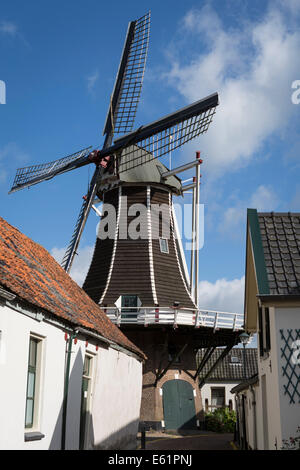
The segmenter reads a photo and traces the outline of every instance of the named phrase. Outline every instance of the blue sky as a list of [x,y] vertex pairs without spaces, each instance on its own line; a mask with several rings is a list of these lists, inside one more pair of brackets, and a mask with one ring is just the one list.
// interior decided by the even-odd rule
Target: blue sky
[[[90,145],[99,146],[103,143],[102,130],[127,28],[128,22],[151,10],[151,32],[148,58],[141,100],[136,121],[137,127],[217,91],[221,100],[214,122],[205,136],[173,154],[173,166],[193,159],[196,150],[201,150],[204,161],[202,168],[201,202],[205,205],[205,242],[200,254],[200,284],[201,306],[229,311],[242,311],[245,264],[246,209],[251,206],[261,211],[298,211],[300,204],[299,160],[300,140],[300,106],[291,102],[293,80],[300,80],[300,2],[296,0],[253,1],[154,1],[100,2],[95,0],[75,1],[4,1],[0,10],[0,79],[6,83],[7,90],[6,105],[0,105],[0,215],[59,258],[68,242],[84,195],[93,172],[92,166],[68,173],[48,182],[8,196],[16,168],[55,160]],[[93,249],[98,218],[92,212],[80,245],[80,253],[71,275],[81,283]]]

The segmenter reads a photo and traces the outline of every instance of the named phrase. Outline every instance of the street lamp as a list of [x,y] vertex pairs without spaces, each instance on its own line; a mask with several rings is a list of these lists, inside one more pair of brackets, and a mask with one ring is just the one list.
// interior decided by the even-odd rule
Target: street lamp
[[239,337],[240,340],[243,345],[243,360],[244,380],[246,380],[247,379],[246,374],[246,356],[245,349],[247,344],[248,344],[250,337],[246,332],[244,332],[240,334]]

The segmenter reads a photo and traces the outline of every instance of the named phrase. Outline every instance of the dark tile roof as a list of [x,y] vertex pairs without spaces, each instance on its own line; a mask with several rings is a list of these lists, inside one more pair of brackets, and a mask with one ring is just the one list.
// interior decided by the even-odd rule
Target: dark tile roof
[[[243,348],[233,348],[218,365],[206,381],[234,381],[241,382],[244,378],[243,353]],[[245,348],[246,356],[246,377],[248,378],[257,374],[257,348]],[[222,347],[215,350],[199,375],[199,379],[204,378],[224,350]],[[197,366],[198,366],[205,353],[205,348],[198,351],[196,358]],[[237,362],[233,362],[232,357],[236,358]]]
[[258,218],[268,280],[270,295],[300,295],[300,213],[258,213]]
[[23,234],[0,217],[0,285],[15,294],[22,300],[74,325],[81,326],[94,331],[106,338],[145,358],[144,354],[111,322],[99,307],[71,278],[45,249]]

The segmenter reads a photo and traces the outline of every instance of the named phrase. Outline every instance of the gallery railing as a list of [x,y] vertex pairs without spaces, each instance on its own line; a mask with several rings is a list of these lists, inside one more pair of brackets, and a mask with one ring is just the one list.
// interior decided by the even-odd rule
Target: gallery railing
[[103,309],[112,322],[120,326],[122,324],[138,324],[146,326],[158,324],[163,325],[172,325],[175,327],[178,325],[190,325],[196,328],[203,327],[208,327],[215,330],[220,329],[242,330],[244,322],[244,315],[239,313],[234,313],[224,312],[202,309],[197,310],[188,308],[164,307],[130,307],[126,308],[108,307]]

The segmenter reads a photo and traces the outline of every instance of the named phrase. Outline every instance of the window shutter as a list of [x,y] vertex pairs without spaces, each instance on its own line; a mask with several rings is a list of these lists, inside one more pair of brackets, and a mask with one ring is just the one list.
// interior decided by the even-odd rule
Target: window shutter
[[263,331],[263,324],[262,313],[262,309],[260,306],[258,309],[259,333],[259,346],[260,356],[261,358],[264,354],[264,343],[263,336],[264,338]]

